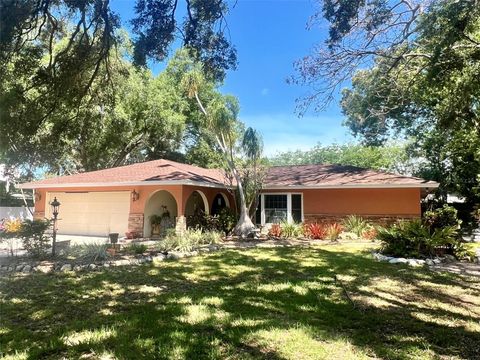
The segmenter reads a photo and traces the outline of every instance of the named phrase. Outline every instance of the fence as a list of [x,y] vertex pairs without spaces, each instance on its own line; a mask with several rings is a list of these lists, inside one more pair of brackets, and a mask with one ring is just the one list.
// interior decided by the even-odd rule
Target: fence
[[[0,220],[5,218],[6,219],[16,218],[25,219],[32,219],[32,215],[31,214],[26,207],[0,207]],[[33,208],[31,208],[31,209],[33,213]]]

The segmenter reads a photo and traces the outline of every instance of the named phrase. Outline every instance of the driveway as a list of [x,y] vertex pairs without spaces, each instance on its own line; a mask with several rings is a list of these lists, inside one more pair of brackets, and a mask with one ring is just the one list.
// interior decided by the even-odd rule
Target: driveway
[[[20,239],[12,239],[0,242],[0,264],[2,264],[5,259],[9,257],[12,252],[14,256],[21,256],[26,254],[26,252],[23,248],[22,243]],[[67,235],[57,235],[57,241],[70,241],[70,245],[93,244],[103,243],[107,243],[109,240],[107,236],[100,237],[96,236]]]

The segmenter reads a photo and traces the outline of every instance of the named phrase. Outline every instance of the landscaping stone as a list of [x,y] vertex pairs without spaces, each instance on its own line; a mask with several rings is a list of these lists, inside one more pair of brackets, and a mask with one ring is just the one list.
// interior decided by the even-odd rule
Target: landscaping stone
[[32,265],[27,265],[29,264],[25,265],[23,269],[22,270],[23,273],[27,273],[31,272],[32,267],[30,266]]
[[98,267],[94,264],[89,264],[88,267],[88,269],[93,270],[94,270]]
[[442,260],[439,258],[435,258],[432,260],[435,265],[441,264]]
[[23,264],[20,264],[16,266],[15,269],[18,273],[19,272],[22,271],[24,266]]
[[165,260],[166,256],[165,255],[160,253],[161,254],[158,254],[153,257],[153,261],[161,261]]
[[435,265],[434,261],[431,259],[426,259],[425,262],[428,266],[432,266]]
[[184,255],[186,254],[179,252],[169,252],[167,255],[167,259],[174,260],[180,259],[186,256]]
[[407,263],[408,261],[407,259],[403,258],[393,258],[389,260],[389,263],[395,264],[398,263]]
[[73,271],[77,272],[83,270],[82,266],[80,265],[76,265],[73,267]]
[[422,266],[422,264],[417,261],[419,260],[413,259],[407,259],[407,263],[409,266],[416,267]]
[[64,272],[71,271],[72,271],[72,265],[70,264],[65,264],[61,266],[60,271]]
[[53,271],[54,269],[54,268],[53,264],[42,264],[37,266],[37,271],[44,273],[48,273]]

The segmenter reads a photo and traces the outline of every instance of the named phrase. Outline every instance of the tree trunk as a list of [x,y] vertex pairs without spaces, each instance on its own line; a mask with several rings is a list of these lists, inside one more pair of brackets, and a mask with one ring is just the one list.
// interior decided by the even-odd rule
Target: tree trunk
[[238,221],[233,231],[234,234],[243,238],[248,237],[252,232],[255,228],[255,226],[252,221],[248,214],[248,210],[247,210],[246,206],[240,206],[240,216]]
[[242,238],[248,237],[252,232],[256,228],[252,221],[249,215],[248,211],[242,182],[233,164],[228,164],[231,165],[231,170],[236,180],[239,193],[240,197],[240,216],[238,221],[233,231],[234,235],[240,236]]

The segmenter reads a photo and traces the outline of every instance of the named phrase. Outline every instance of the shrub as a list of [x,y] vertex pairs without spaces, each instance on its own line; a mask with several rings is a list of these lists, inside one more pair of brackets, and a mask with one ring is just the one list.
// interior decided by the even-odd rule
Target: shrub
[[0,226],[0,237],[3,238],[12,238],[18,236],[19,232],[21,229],[22,223],[20,219],[13,219],[11,220],[5,220]]
[[132,243],[124,248],[124,249],[127,253],[134,254],[142,254],[146,251],[148,247],[144,244],[138,244]]
[[382,241],[382,252],[393,256],[416,257],[425,257],[437,255],[445,252],[453,254],[457,256],[462,251],[463,247],[457,238],[458,235],[456,226],[448,226],[441,228],[434,228],[425,223],[420,220],[413,220],[399,223],[393,226],[389,229],[381,229],[378,234],[378,238]]
[[220,230],[226,234],[230,233],[235,226],[237,221],[237,219],[236,215],[233,210],[227,207],[225,207],[219,212],[218,216],[218,220],[219,228],[216,230]]
[[337,223],[335,223],[328,225],[326,228],[326,233],[325,238],[329,240],[337,240],[343,230],[342,226],[341,225]]
[[51,246],[50,242],[51,242],[50,236],[48,236],[44,233],[50,228],[50,221],[46,220],[27,220],[22,223],[18,234],[22,239],[23,246],[29,255],[34,256],[40,256],[45,254],[47,250]]
[[324,239],[326,235],[326,229],[324,225],[317,223],[308,223],[310,224],[305,224],[304,229],[304,235],[312,239]]
[[268,232],[268,236],[270,237],[279,238],[282,236],[282,229],[280,225],[281,224],[272,224]]
[[435,229],[447,227],[451,227],[460,228],[462,221],[458,219],[458,214],[457,210],[453,207],[446,204],[439,208],[430,211],[426,211],[423,216],[425,224],[429,226],[430,228]]
[[362,237],[363,233],[369,229],[370,227],[369,223],[362,218],[358,216],[354,215],[349,215],[349,216],[345,218],[342,222],[342,226],[347,232],[351,232],[355,234],[359,237]]
[[370,227],[363,231],[361,235],[364,239],[371,240],[375,240],[373,239],[377,238],[378,232],[377,228],[373,226],[370,226]]
[[235,214],[232,209],[228,208],[223,208],[218,215],[209,215],[204,213],[200,211],[191,216],[187,217],[187,225],[189,228],[198,229],[205,231],[220,231],[227,234],[233,229],[236,223],[237,219]]
[[281,229],[281,233],[284,238],[297,238],[303,236],[303,228],[301,224],[295,223],[282,222],[280,225]]
[[222,239],[222,234],[216,231],[203,231],[199,229],[189,229],[181,235],[170,232],[164,239],[160,244],[161,250],[168,251],[172,251],[172,250],[184,252],[188,252],[199,246],[199,245],[208,244],[220,243]]
[[110,246],[109,244],[95,243],[89,244],[74,245],[64,250],[63,255],[68,257],[72,257],[82,259],[87,262],[92,262],[106,260],[109,256],[107,250]]

